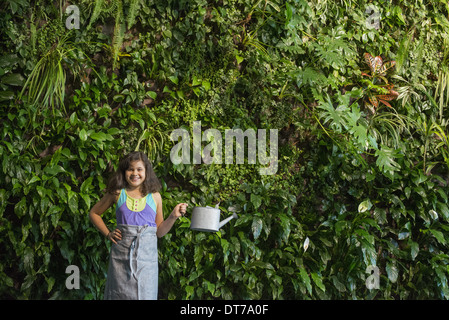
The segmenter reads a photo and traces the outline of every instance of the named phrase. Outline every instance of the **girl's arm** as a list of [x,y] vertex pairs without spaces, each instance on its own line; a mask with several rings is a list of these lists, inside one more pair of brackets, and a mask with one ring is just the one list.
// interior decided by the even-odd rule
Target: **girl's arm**
[[165,220],[163,219],[162,204],[162,200],[160,194],[157,192],[153,194],[156,204],[157,210],[156,218],[157,230],[156,235],[160,238],[169,232],[172,227],[174,223],[185,211],[188,204],[184,203],[180,203],[176,205],[169,217]]
[[121,240],[120,232],[118,229],[114,231],[113,237],[109,237],[110,231],[105,224],[101,216],[104,212],[112,206],[117,200],[118,196],[110,194],[111,193],[106,193],[99,202],[94,205],[90,211],[89,216],[90,219],[95,226],[104,236],[110,238],[116,244],[116,240]]

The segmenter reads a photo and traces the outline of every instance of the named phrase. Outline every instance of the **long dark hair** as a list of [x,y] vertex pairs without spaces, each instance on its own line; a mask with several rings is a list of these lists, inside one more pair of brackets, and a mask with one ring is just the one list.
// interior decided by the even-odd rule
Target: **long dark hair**
[[161,188],[161,185],[159,181],[147,156],[143,152],[135,151],[130,153],[119,161],[118,168],[109,180],[107,190],[108,193],[116,195],[121,189],[126,188],[128,184],[125,178],[125,171],[130,167],[130,163],[134,161],[143,161],[145,168],[145,179],[141,186],[142,197],[150,193],[158,192]]

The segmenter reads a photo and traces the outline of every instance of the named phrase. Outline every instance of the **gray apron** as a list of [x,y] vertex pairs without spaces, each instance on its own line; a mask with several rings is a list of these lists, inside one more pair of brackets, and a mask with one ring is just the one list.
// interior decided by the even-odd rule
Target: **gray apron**
[[106,284],[104,296],[104,300],[157,300],[158,288],[158,262],[157,239],[156,233],[157,227],[146,226],[136,226],[119,224],[117,228],[121,230],[122,238],[117,244],[112,244],[111,250]]

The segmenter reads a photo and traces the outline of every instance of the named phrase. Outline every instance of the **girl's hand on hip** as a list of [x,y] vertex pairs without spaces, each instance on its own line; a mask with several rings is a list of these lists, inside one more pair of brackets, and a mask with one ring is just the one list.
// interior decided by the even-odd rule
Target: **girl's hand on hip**
[[114,230],[109,232],[107,236],[107,238],[113,242],[115,244],[117,244],[116,240],[117,241],[123,240],[122,239],[121,232],[118,228]]

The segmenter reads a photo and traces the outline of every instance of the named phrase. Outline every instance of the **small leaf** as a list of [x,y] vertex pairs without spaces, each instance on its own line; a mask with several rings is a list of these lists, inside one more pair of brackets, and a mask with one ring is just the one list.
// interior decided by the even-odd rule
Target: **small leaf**
[[392,263],[388,262],[386,266],[386,270],[388,277],[389,280],[394,283],[397,281],[398,275],[398,268]]
[[124,95],[120,94],[116,94],[118,95],[114,95],[113,100],[115,102],[119,102],[123,101],[124,97]]
[[12,100],[14,97],[14,92],[12,91],[7,90],[5,91],[1,91],[0,94],[0,101],[7,100]]
[[95,132],[90,135],[91,138],[98,141],[103,141],[108,139],[106,138],[108,138],[106,134],[102,132]]
[[316,273],[311,273],[311,275],[312,279],[317,286],[323,291],[325,292],[325,287],[323,283],[322,284],[322,280],[321,276]]
[[398,235],[398,240],[403,240],[409,237],[410,236],[410,232],[400,232]]
[[438,213],[434,210],[429,210],[429,214],[432,218],[433,220],[437,220],[438,218]]
[[22,86],[24,82],[25,79],[24,78],[21,74],[15,73],[8,75],[1,78],[1,81],[2,83],[14,86]]
[[411,189],[410,187],[406,187],[404,190],[405,194],[407,199],[409,199],[411,193]]
[[444,245],[446,244],[446,241],[442,232],[437,230],[431,229],[429,229],[430,231],[438,241],[439,242]]
[[179,80],[178,79],[176,76],[171,76],[169,77],[168,77],[174,84],[178,85]]
[[238,55],[234,56],[236,57],[237,63],[238,64],[240,64],[244,59],[244,58]]
[[0,57],[0,67],[5,67],[9,68],[20,62],[20,60],[17,56],[16,54],[11,54],[4,56]]
[[195,75],[192,80],[192,86],[197,86],[201,84],[201,80],[199,80]]
[[47,283],[47,293],[49,293],[52,289],[54,285],[55,281],[55,278],[51,277],[47,278],[45,278],[45,279]]
[[81,141],[86,141],[87,139],[87,133],[85,129],[81,129],[79,133],[79,138],[80,136]]
[[336,276],[332,276],[333,283],[336,288],[339,292],[346,292],[346,288],[342,282],[340,282]]
[[255,216],[253,219],[252,225],[251,228],[254,238],[255,239],[257,239],[260,235],[262,229],[263,223],[262,219],[258,216]]
[[33,176],[28,183],[29,184],[31,184],[37,181],[38,181],[42,180],[37,176]]
[[259,208],[259,207],[261,204],[262,199],[261,196],[253,194],[251,194],[250,199],[250,200],[253,205],[255,209]]
[[203,80],[202,83],[203,88],[207,91],[209,91],[211,87],[211,85],[209,81],[205,80]]
[[185,290],[187,295],[185,299],[187,299],[193,295],[194,293],[194,287],[192,286],[186,286]]
[[306,287],[309,294],[312,294],[312,290],[311,281],[304,267],[301,267],[300,270],[300,275],[302,280]]
[[146,94],[151,98],[154,100],[157,98],[157,93],[153,91],[148,91]]
[[34,261],[34,250],[28,247],[26,247],[24,251],[23,258],[23,264],[27,273],[32,273]]
[[372,205],[369,199],[368,199],[364,201],[359,204],[358,208],[358,212],[361,213],[362,213],[370,209],[371,209]]

